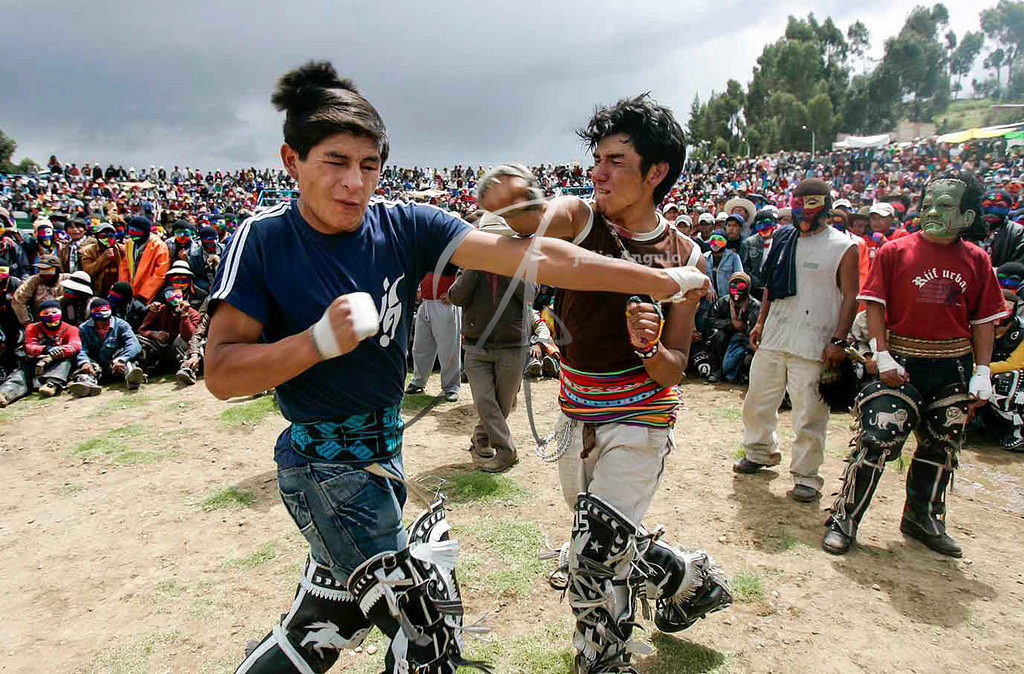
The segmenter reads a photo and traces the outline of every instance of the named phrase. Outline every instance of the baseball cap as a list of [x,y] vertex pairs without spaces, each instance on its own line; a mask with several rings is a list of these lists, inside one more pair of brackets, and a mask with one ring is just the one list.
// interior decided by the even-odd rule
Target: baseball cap
[[885,202],[877,202],[872,204],[869,210],[869,214],[876,214],[885,217],[893,217],[895,212],[892,204]]
[[849,210],[853,210],[852,204],[849,200],[844,198],[845,199],[839,199],[834,202],[833,208],[844,208]]
[[701,213],[698,219],[698,224],[705,224],[703,223],[714,224],[715,222],[715,217],[709,213],[705,212]]

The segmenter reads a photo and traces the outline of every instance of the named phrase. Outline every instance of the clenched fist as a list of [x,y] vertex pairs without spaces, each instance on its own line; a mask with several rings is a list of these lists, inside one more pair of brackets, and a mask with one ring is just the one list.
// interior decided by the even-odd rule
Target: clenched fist
[[354,350],[362,340],[377,333],[379,318],[372,299],[367,293],[351,293],[337,297],[327,308],[319,321],[312,326],[310,330],[314,345],[322,360],[334,358]]
[[663,318],[659,306],[651,303],[643,303],[631,298],[627,304],[626,313],[626,325],[631,345],[636,349],[641,350],[648,349],[659,341],[663,325]]

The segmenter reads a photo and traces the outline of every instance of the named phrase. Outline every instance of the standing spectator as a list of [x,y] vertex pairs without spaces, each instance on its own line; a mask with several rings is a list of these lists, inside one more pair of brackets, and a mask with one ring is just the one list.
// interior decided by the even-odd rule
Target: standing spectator
[[146,377],[134,361],[141,354],[141,346],[136,336],[127,322],[112,315],[111,305],[105,298],[97,297],[90,302],[90,318],[79,327],[82,349],[78,358],[79,371],[67,389],[73,397],[97,396],[101,391],[99,383],[123,377],[127,390],[137,390]]
[[741,264],[744,271],[748,274],[752,294],[757,298],[765,286],[762,282],[761,273],[762,266],[770,251],[772,243],[772,235],[777,224],[776,217],[772,210],[762,209],[756,213],[752,226],[756,233],[744,239],[740,252]]
[[725,233],[727,244],[727,248],[735,253],[740,254],[741,246],[743,242],[743,232],[746,226],[746,222],[743,216],[738,214],[728,216],[725,221]]
[[119,280],[130,283],[135,297],[145,303],[153,300],[164,283],[164,279],[170,265],[169,254],[166,244],[157,237],[151,235],[153,225],[149,219],[143,216],[132,216],[126,224],[125,254],[119,263]]
[[115,227],[109,223],[100,223],[94,229],[94,236],[91,243],[86,243],[81,246],[80,251],[82,269],[90,275],[95,295],[101,297],[106,297],[112,287],[118,280],[118,270],[122,259],[124,255],[122,246],[117,242]]
[[449,297],[449,289],[455,281],[458,268],[448,264],[440,275],[428,273],[420,284],[418,291],[422,301],[417,311],[413,343],[413,355],[414,374],[406,390],[406,394],[422,393],[436,358],[440,361],[442,390],[446,401],[457,402],[460,388],[461,358],[461,310],[453,305]]
[[63,294],[60,282],[66,279],[69,275],[59,273],[59,263],[55,255],[46,255],[38,258],[35,264],[37,273],[24,281],[13,295],[12,306],[17,317],[23,326],[29,324],[37,313],[41,303],[47,300],[59,300]]
[[[481,271],[464,270],[449,289],[450,302],[463,308],[462,332],[466,345],[466,371],[478,417],[471,441],[470,451],[474,465],[481,471],[495,473],[507,471],[518,462],[518,455],[507,421],[521,386],[526,353],[530,333],[524,321],[524,303],[532,304],[533,286],[525,282]],[[500,303],[514,283],[511,297],[489,332],[485,332],[494,317]]]
[[709,301],[713,301],[719,297],[726,297],[728,293],[728,283],[733,274],[743,270],[739,255],[735,252],[727,248],[727,242],[723,230],[716,230],[709,239],[710,251],[703,256],[707,265],[707,276],[712,280],[713,297],[709,297]]
[[86,222],[79,218],[73,218],[66,223],[66,231],[70,241],[61,247],[58,254],[62,270],[67,273],[71,273],[84,269],[81,258],[81,252],[83,247],[96,245],[96,239],[90,236],[86,236]]
[[756,352],[750,370],[750,385],[743,407],[745,456],[734,465],[734,472],[748,475],[781,462],[775,431],[778,421],[778,409],[788,389],[792,402],[795,437],[790,470],[796,484],[790,496],[801,503],[818,499],[823,481],[818,471],[823,459],[829,409],[817,391],[823,364],[835,367],[845,356],[846,338],[853,324],[858,286],[857,246],[851,239],[827,225],[831,199],[827,183],[814,178],[801,181],[794,192],[792,211],[796,226],[778,231],[763,271],[767,288],[756,324],[749,335]]
[[994,190],[986,194],[982,202],[983,216],[990,232],[982,246],[990,255],[993,267],[999,267],[1008,262],[1024,263],[1024,225],[1009,219],[1009,214],[1013,201],[1009,192],[1004,190]]
[[209,225],[203,225],[199,231],[200,246],[194,248],[194,254],[190,255],[189,264],[193,272],[196,288],[201,296],[207,296],[220,264],[224,246],[219,242],[217,229]]
[[890,241],[900,238],[907,235],[906,231],[895,226],[895,209],[891,203],[882,201],[874,203],[869,209],[870,231],[880,234]]

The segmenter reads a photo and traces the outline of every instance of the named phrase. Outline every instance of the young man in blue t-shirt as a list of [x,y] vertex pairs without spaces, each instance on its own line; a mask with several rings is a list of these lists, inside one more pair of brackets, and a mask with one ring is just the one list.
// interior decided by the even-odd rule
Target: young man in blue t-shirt
[[343,649],[357,647],[373,624],[393,638],[385,660],[387,672],[454,672],[458,666],[483,666],[462,658],[462,608],[454,573],[455,546],[438,503],[404,530],[400,513],[406,497],[401,451],[402,423],[400,414],[409,326],[417,286],[423,277],[448,263],[575,289],[642,293],[671,302],[707,290],[703,275],[692,269],[655,269],[589,254],[564,241],[505,237],[476,230],[462,220],[433,207],[371,200],[389,150],[385,127],[375,108],[327,63],[311,63],[282,76],[272,101],[286,113],[282,161],[299,186],[301,197],[249,219],[238,229],[225,253],[211,292],[209,337],[205,357],[207,387],[219,398],[249,395],[274,387],[283,413],[291,423],[277,441],[278,484],[286,508],[309,543],[311,551],[290,611],[248,655],[236,672],[325,672]]

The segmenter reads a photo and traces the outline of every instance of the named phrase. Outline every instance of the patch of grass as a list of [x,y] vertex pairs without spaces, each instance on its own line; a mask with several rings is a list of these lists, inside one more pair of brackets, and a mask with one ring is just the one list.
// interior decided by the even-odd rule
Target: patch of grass
[[212,493],[203,499],[200,504],[200,508],[205,512],[209,512],[221,509],[230,508],[242,508],[249,507],[253,503],[254,497],[253,493],[247,490],[240,490],[233,486],[220,489]]
[[721,407],[713,410],[713,416],[729,421],[738,421],[742,419],[742,409],[735,407]]
[[153,398],[144,394],[132,393],[119,394],[113,399],[106,402],[97,409],[101,414],[107,414],[136,409],[145,405],[153,400]]
[[571,628],[568,623],[549,623],[544,628],[525,635],[507,639],[493,639],[489,642],[467,640],[467,656],[472,659],[487,660],[493,667],[494,671],[504,674],[570,674],[572,670],[574,652],[571,646]]
[[178,401],[174,401],[167,405],[166,409],[172,413],[189,411],[195,408],[198,403],[192,400],[180,400]]
[[469,502],[484,503],[492,503],[500,501],[520,501],[528,497],[530,492],[521,486],[510,476],[502,474],[490,474],[477,471],[463,473],[457,473],[444,476],[444,483],[440,489],[451,502],[456,504]]
[[807,544],[787,532],[783,532],[771,540],[769,547],[771,552],[785,552],[800,548],[808,548]]
[[176,631],[156,634],[142,635],[129,640],[118,646],[107,649],[98,654],[93,660],[73,670],[74,674],[144,674],[151,671],[149,658],[169,646],[183,641],[183,636]]
[[500,596],[520,597],[526,595],[534,581],[545,571],[549,564],[537,558],[544,545],[544,536],[536,523],[508,518],[497,519],[489,518],[458,529],[456,533],[466,532],[484,545],[474,547],[487,552],[468,554],[463,574],[467,587],[475,586],[481,590],[494,591]]
[[11,411],[5,411],[0,411],[0,425],[9,423],[13,421],[17,418]]
[[651,636],[651,644],[657,648],[656,653],[641,660],[643,666],[642,671],[646,674],[724,674],[728,669],[728,659],[726,655],[718,651],[684,639],[657,632]]
[[268,541],[259,546],[257,549],[247,555],[227,560],[221,564],[223,570],[250,570],[256,568],[273,560],[277,554],[276,546],[272,541]]
[[759,573],[755,571],[740,571],[732,579],[731,587],[732,593],[736,601],[746,603],[762,601],[766,598],[763,579]]
[[419,394],[405,395],[402,402],[402,412],[409,414],[415,414],[423,410],[427,405],[436,400],[434,396],[429,395],[425,393]]
[[733,451],[733,457],[736,461],[746,457],[747,453],[746,449],[742,446]]
[[134,465],[154,462],[167,457],[171,453],[164,451],[140,448],[152,443],[153,435],[143,425],[129,424],[94,436],[76,444],[71,451],[86,458],[105,458],[115,463],[125,465]]
[[220,413],[219,418],[222,426],[236,428],[246,426],[254,426],[276,411],[276,404],[273,396],[267,395],[252,402],[240,404],[235,404]]
[[173,579],[168,579],[157,583],[154,587],[155,592],[161,596],[174,598],[179,597],[185,592],[185,586]]

